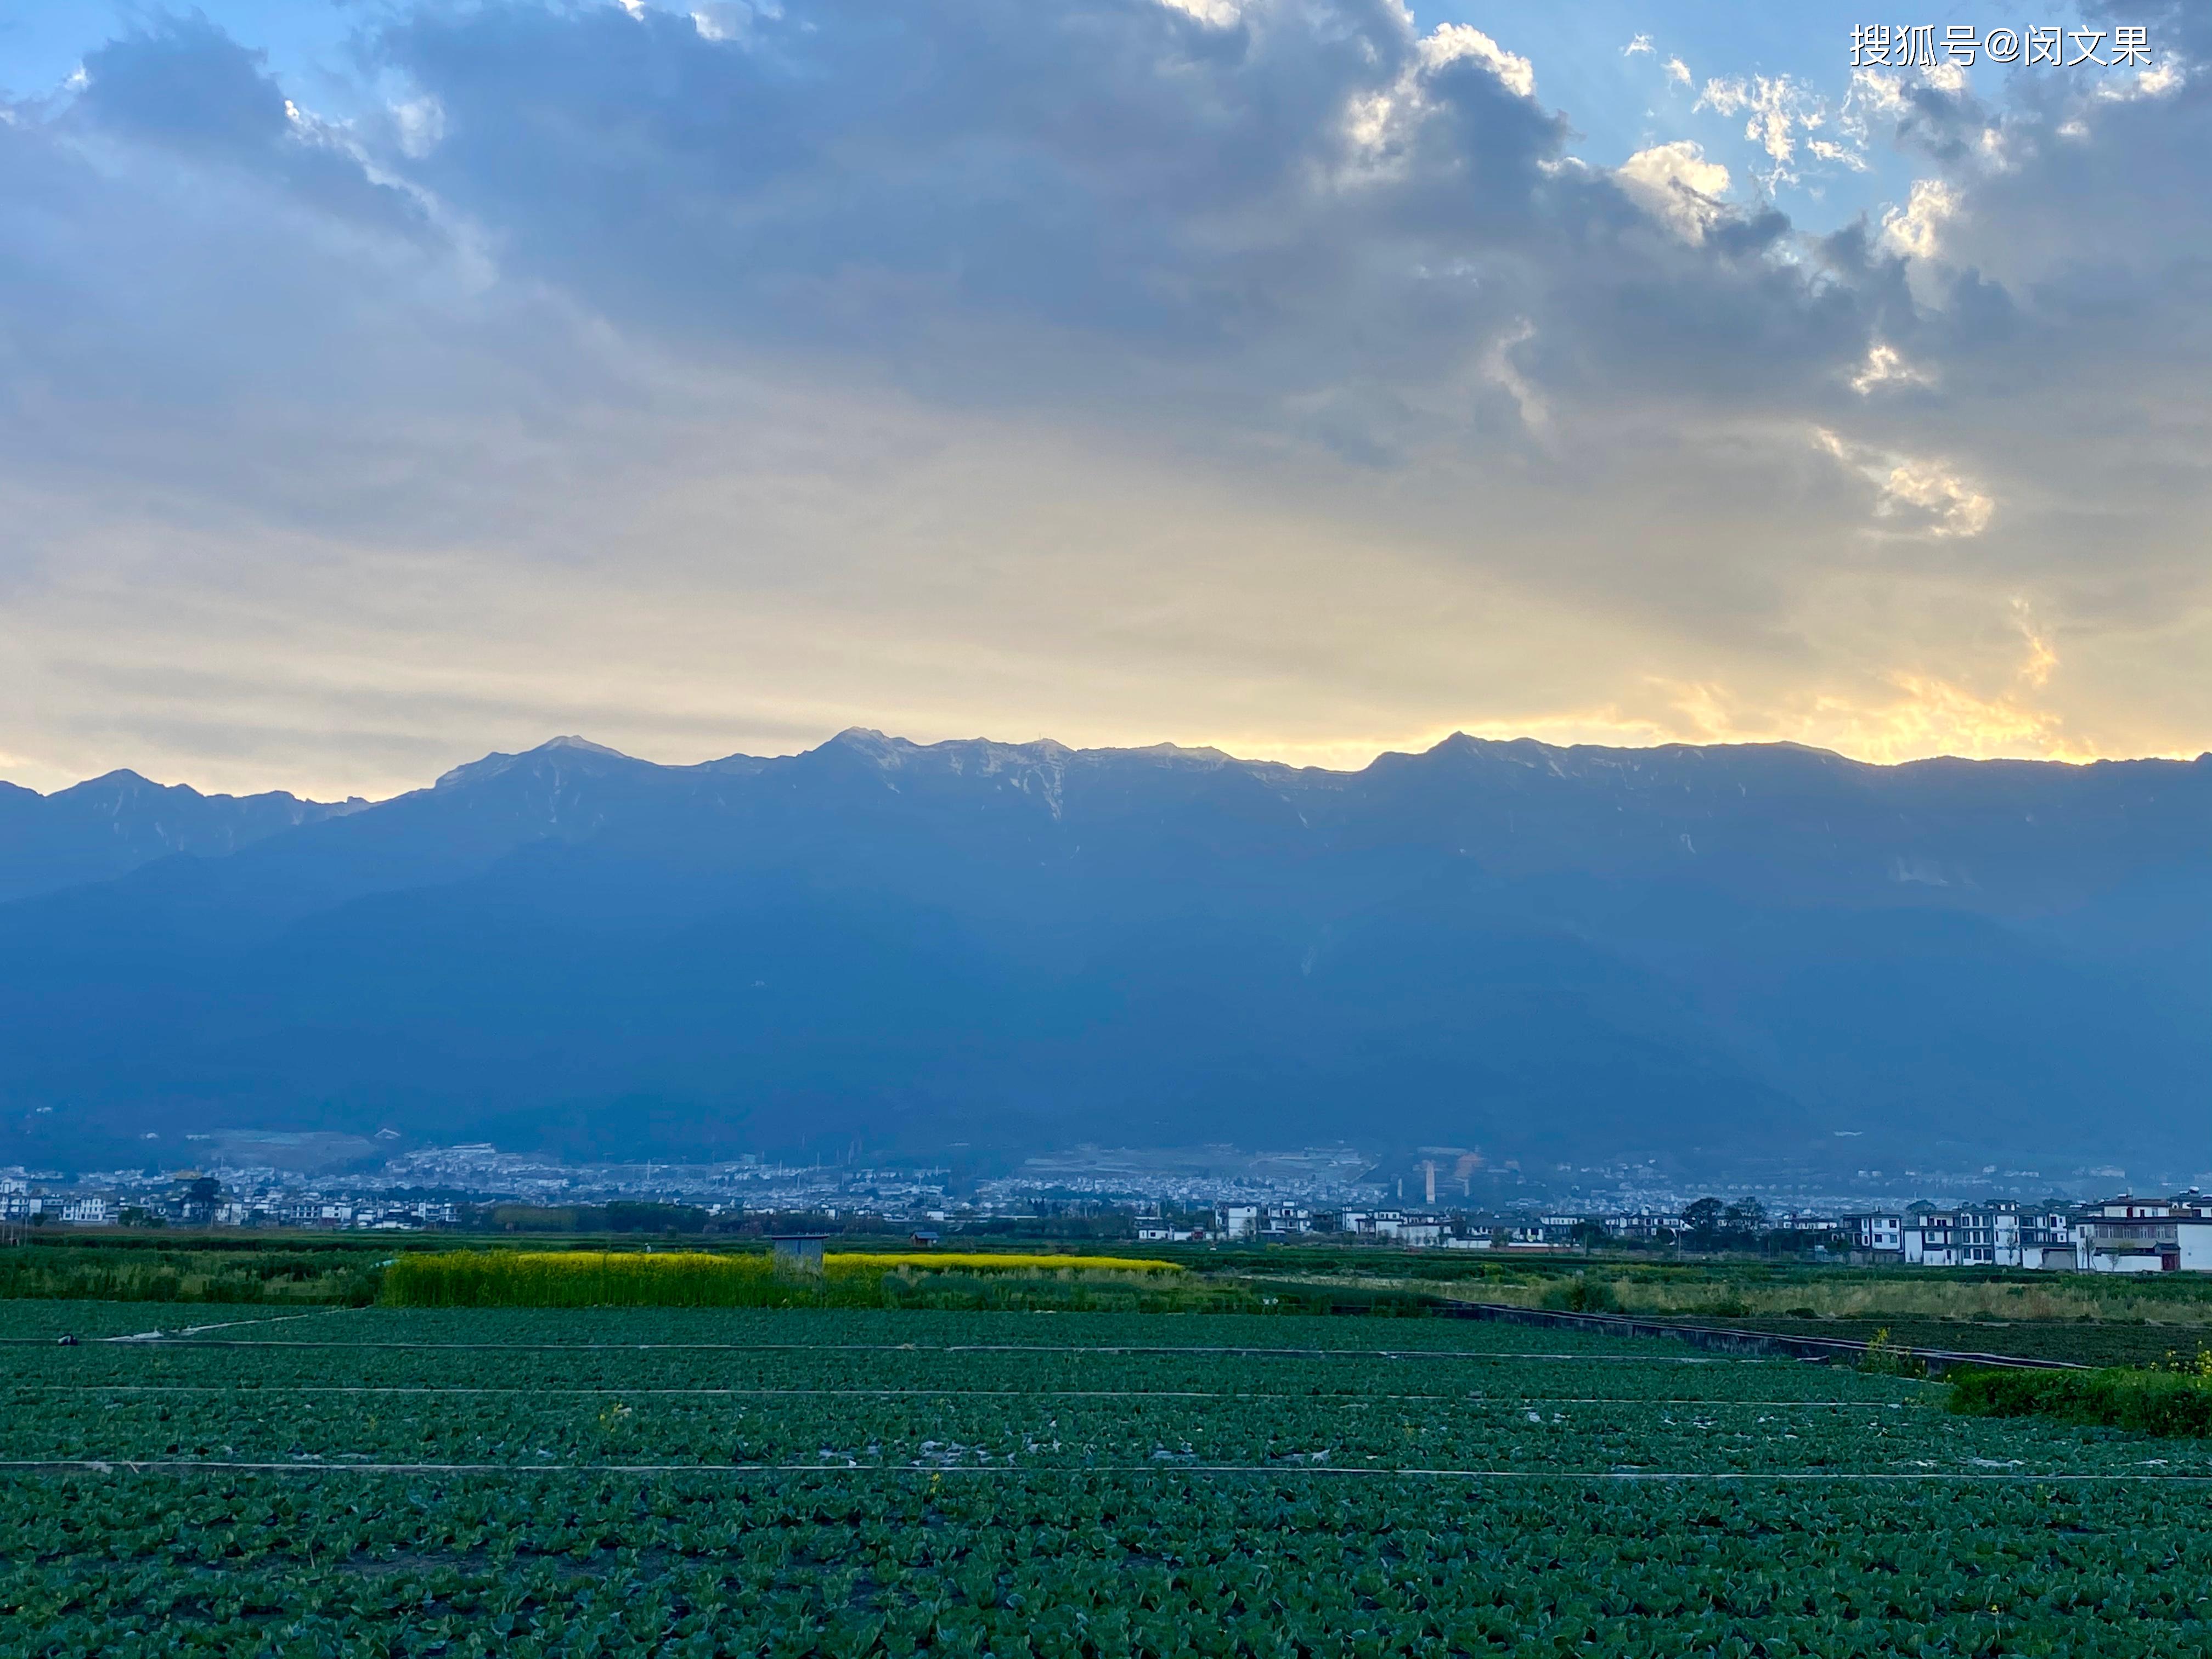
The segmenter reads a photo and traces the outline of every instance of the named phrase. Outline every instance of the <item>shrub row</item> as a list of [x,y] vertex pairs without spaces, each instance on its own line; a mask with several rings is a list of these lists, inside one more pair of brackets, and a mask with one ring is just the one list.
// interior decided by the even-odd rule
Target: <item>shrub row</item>
[[2212,1379],[2188,1374],[2133,1370],[1966,1370],[1952,1374],[1948,1405],[1954,1413],[1978,1416],[2046,1416],[2072,1424],[2113,1427],[2158,1436],[2197,1437],[2212,1437]]

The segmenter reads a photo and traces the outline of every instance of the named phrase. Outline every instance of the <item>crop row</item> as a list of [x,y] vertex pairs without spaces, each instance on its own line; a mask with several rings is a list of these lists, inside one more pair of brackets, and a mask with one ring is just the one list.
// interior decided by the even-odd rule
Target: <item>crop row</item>
[[1127,1395],[700,1394],[55,1389],[16,1386],[0,1394],[0,1457],[15,1460],[302,1462],[495,1465],[799,1465],[936,1468],[1211,1466],[1697,1473],[2212,1473],[2212,1447],[2144,1443],[2096,1431],[1952,1416],[1925,1406],[1525,1401],[1500,1400]]
[[1654,1355],[1666,1348],[1604,1335],[1443,1318],[1332,1318],[1298,1315],[1090,1313],[979,1310],[696,1308],[520,1309],[361,1308],[283,1318],[258,1310],[185,1309],[123,1310],[124,1329],[192,1326],[239,1319],[222,1333],[227,1340],[355,1344],[369,1341],[468,1346],[519,1342],[591,1347],[646,1343],[945,1347],[983,1346],[1174,1348],[1209,1352],[1233,1349],[1355,1352],[1548,1352]]
[[1329,1398],[1402,1396],[1679,1399],[1829,1399],[1882,1401],[1926,1396],[1929,1389],[1835,1366],[1724,1361],[1676,1363],[1665,1349],[1641,1363],[1608,1357],[1529,1358],[1492,1354],[1325,1358],[1030,1350],[969,1353],[901,1350],[740,1352],[626,1348],[480,1351],[127,1343],[3,1350],[6,1378],[49,1388],[191,1383],[246,1389],[307,1385],[501,1389],[939,1390],[967,1393],[1183,1393]]
[[1869,1525],[1863,1492],[1801,1487],[1675,1488],[1374,1483],[1324,1487],[1271,1477],[1038,1474],[985,1483],[918,1474],[895,1480],[810,1474],[749,1486],[703,1476],[380,1479],[331,1473],[307,1484],[274,1477],[0,1477],[0,1620],[15,1652],[125,1658],[192,1652],[562,1655],[989,1655],[1056,1659],[1206,1656],[1536,1654],[1844,1656],[2067,1653],[2118,1659],[2203,1650],[2212,1637],[2212,1543],[2195,1497],[2154,1490],[1925,1489]]

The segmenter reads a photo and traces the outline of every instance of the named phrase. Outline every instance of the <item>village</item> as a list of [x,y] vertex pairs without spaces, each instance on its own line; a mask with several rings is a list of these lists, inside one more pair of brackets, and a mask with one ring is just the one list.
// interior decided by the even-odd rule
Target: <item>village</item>
[[1292,1205],[1236,1204],[1218,1206],[1212,1232],[1142,1216],[1136,1229],[1139,1242],[1285,1242],[1305,1236],[1366,1239],[1394,1248],[1556,1252],[1674,1247],[1702,1254],[1739,1249],[1874,1266],[2012,1268],[2127,1273],[2212,1270],[2212,1195],[2191,1191],[2168,1198],[2118,1197],[2089,1204],[2039,1208],[2007,1202],[1962,1206],[1917,1203],[1895,1211],[1826,1216],[1791,1212],[1767,1218],[1753,1206],[1687,1206],[1681,1213],[1549,1214],[1510,1219],[1392,1209],[1318,1212]]
[[1435,1206],[1412,1208],[1260,1198],[1064,1200],[1002,1191],[955,1202],[937,1186],[892,1181],[867,1188],[655,1200],[642,1194],[594,1206],[507,1201],[465,1194],[349,1191],[288,1183],[270,1176],[235,1183],[190,1170],[96,1188],[46,1180],[20,1169],[0,1171],[0,1227],[13,1239],[49,1230],[158,1228],[415,1231],[570,1231],[754,1232],[798,1221],[860,1234],[924,1224],[933,1237],[965,1232],[1006,1237],[1070,1232],[1156,1244],[1262,1247],[1320,1242],[1400,1249],[1542,1254],[1662,1251],[1697,1255],[1741,1253],[1872,1267],[1975,1267],[2117,1273],[2212,1271],[2212,1194],[2192,1189],[2167,1197],[2119,1196],[2086,1203],[1916,1202],[1896,1208],[1828,1213],[1790,1210],[1770,1215],[1758,1199],[1692,1200],[1677,1209],[1498,1212]]

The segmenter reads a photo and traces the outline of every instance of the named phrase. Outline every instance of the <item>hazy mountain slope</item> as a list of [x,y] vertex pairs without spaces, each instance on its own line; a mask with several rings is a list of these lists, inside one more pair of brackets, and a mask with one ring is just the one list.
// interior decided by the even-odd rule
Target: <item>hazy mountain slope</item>
[[855,732],[799,757],[663,769],[569,740],[459,769],[433,787],[208,858],[169,859],[115,880],[0,907],[0,1097],[17,1133],[117,1143],[206,1125],[394,1127],[410,1134],[610,1147],[649,1135],[656,1149],[973,1141],[1014,1147],[1097,1139],[1292,1140],[1329,1134],[1572,1155],[1803,1149],[1850,1128],[1899,1146],[1949,1140],[1996,1150],[2194,1146],[2209,1128],[2203,941],[2212,935],[2212,764],[1863,766],[1802,748],[1570,750],[1460,738],[1347,775],[1244,763],[1205,750],[1072,751],[1052,744],[914,745]]
[[288,829],[355,811],[367,803],[330,804],[302,800],[281,792],[241,797],[203,795],[185,786],[157,786],[132,771],[119,770],[46,796],[0,782],[0,902],[113,877],[171,854],[221,856]]

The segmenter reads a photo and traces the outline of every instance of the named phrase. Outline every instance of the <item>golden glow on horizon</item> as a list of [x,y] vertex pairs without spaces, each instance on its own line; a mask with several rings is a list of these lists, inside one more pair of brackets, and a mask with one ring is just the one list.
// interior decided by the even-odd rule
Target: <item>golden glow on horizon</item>
[[0,779],[48,793],[126,766],[162,783],[185,781],[204,792],[242,794],[281,788],[312,799],[385,799],[428,785],[438,773],[492,752],[520,752],[565,729],[628,754],[666,764],[692,764],[732,754],[787,755],[819,744],[847,726],[868,726],[922,744],[984,736],[1012,744],[1049,737],[1075,748],[1138,748],[1161,743],[1218,750],[1238,758],[1347,772],[1361,770],[1385,753],[1421,753],[1459,732],[1483,739],[1617,748],[1793,742],[1882,766],[1939,757],[2081,763],[2103,759],[2194,759],[2199,749],[2123,748],[2076,730],[2043,702],[2062,659],[2023,599],[2013,600],[2010,617],[2022,646],[2007,682],[1978,690],[1942,672],[1897,667],[1875,674],[1850,692],[1830,689],[1783,700],[1735,691],[1726,681],[1643,676],[1641,696],[1561,709],[1529,708],[1498,718],[1464,718],[1394,731],[1320,735],[1239,729],[1206,732],[1078,723],[1030,731],[946,710],[852,713],[819,702],[780,709],[776,735],[747,738],[742,714],[725,727],[694,709],[675,730],[660,728],[646,709],[557,716],[542,732],[508,720],[467,753],[456,750],[422,769],[369,778],[270,776],[262,767],[205,776],[162,766],[158,757],[108,750],[80,769],[0,754]]
[[[1858,703],[1831,696],[1814,696],[1801,712],[1764,719],[1731,708],[1724,688],[1707,684],[1654,684],[1670,696],[1667,711],[1646,715],[1608,706],[1500,720],[1466,720],[1397,737],[1285,738],[1247,732],[1225,737],[1088,734],[1069,748],[1138,748],[1164,743],[1188,749],[1216,749],[1235,758],[1342,772],[1359,772],[1385,753],[1422,753],[1457,733],[1498,743],[1526,738],[1557,747],[1581,745],[1626,749],[1790,742],[1827,750],[1867,764],[1890,765],[1944,757],[1978,760],[2012,759],[2080,764],[2102,760],[2194,760],[2200,749],[2109,750],[2063,732],[2059,718],[2007,695],[1986,698],[1940,678],[1900,672],[1889,677],[1898,696],[1885,703]],[[134,768],[160,784],[187,782],[204,793],[246,794],[279,789],[319,801],[360,796],[374,802],[429,785],[431,776],[379,786],[274,779],[206,781],[164,775],[166,769],[143,763]],[[0,756],[0,780],[49,793],[131,763],[126,760],[76,775]],[[797,750],[742,745],[673,757],[609,740],[605,746],[663,764],[686,765],[741,752],[789,755]],[[919,744],[957,740],[955,733],[881,728]],[[512,752],[534,745],[526,743],[489,747]],[[998,738],[1014,744],[1036,738]]]
[[1893,669],[1881,680],[1895,695],[1876,700],[1817,693],[1796,709],[1747,713],[1720,684],[1647,678],[1658,708],[1634,713],[1614,704],[1437,729],[1408,744],[1336,740],[1283,744],[1254,737],[1244,750],[1215,744],[1252,757],[1356,770],[1382,751],[1426,750],[1456,731],[1498,741],[1525,737],[1562,746],[1580,744],[1612,747],[1795,742],[1872,764],[1891,764],[1946,756],[1972,759],[2020,759],[2077,763],[2114,758],[2194,758],[2193,752],[2117,753],[2065,728],[2062,717],[2033,703],[2031,694],[2045,690],[2061,662],[2054,645],[2038,628],[2026,600],[2013,600],[2014,621],[2027,647],[2010,687],[1984,696],[1936,674]]
[[1869,706],[1826,696],[1816,698],[1802,714],[1765,720],[1726,712],[1721,689],[1707,685],[1679,686],[1678,718],[1636,715],[1610,706],[1505,721],[1466,720],[1397,739],[1275,739],[1255,734],[1184,745],[1216,748],[1243,758],[1343,771],[1360,770],[1382,753],[1423,752],[1456,732],[1497,742],[1528,738],[1556,746],[1585,745],[1624,748],[1793,742],[1871,764],[1887,765],[1942,757],[1973,759],[2014,759],[2081,763],[2111,759],[2195,759],[2197,750],[2107,751],[2065,734],[2056,718],[2006,697],[1982,698],[1940,679],[1899,673],[1892,678],[1899,695],[1891,702]]

